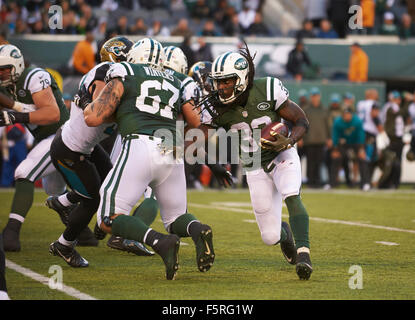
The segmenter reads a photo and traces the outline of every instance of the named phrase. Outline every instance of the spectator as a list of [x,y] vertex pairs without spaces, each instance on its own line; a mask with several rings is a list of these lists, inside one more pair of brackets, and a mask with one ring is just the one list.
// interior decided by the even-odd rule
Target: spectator
[[350,92],[345,92],[343,95],[342,104],[342,108],[351,108],[353,111],[354,112],[356,111],[355,106],[355,96]]
[[309,94],[307,90],[305,89],[300,89],[298,92],[298,104],[303,110],[308,106],[309,102]]
[[197,0],[193,7],[191,11],[191,14],[192,18],[202,19],[211,18],[213,15],[211,9],[207,3],[206,0]]
[[380,29],[380,32],[378,32],[382,35],[398,35],[398,29],[394,22],[394,14],[391,12],[385,12],[384,17],[383,23]]
[[239,22],[242,34],[248,34],[249,32],[249,27],[254,23],[255,17],[255,11],[251,9],[245,4],[244,4],[241,12],[239,12],[238,17]]
[[351,5],[351,0],[329,0],[327,10],[328,16],[332,24],[334,29],[338,35],[339,38],[345,38],[347,33],[348,24],[349,16],[349,9]]
[[197,61],[213,61],[213,58],[210,44],[207,44],[204,38],[205,37],[200,37],[197,39],[199,46],[199,47],[195,54],[196,60]]
[[80,6],[80,14],[81,18],[83,18],[87,21],[86,25],[86,29],[91,30],[97,27],[98,23],[98,20],[93,14],[91,6],[85,3],[79,4]]
[[402,100],[399,91],[392,91],[389,95],[389,103],[384,106],[384,115],[385,119],[384,126],[385,130],[390,142],[387,150],[392,152],[394,155],[389,175],[385,175],[379,182],[378,186],[380,189],[387,188],[399,188],[400,182],[401,170],[402,152],[404,144],[402,139],[404,132],[404,111],[401,107]]
[[[99,44],[103,39],[104,41],[107,31],[107,18],[105,17],[101,17],[99,20],[98,26],[95,28],[94,33],[94,37]],[[98,59],[97,61],[99,61]]]
[[296,38],[298,39],[311,38],[315,38],[315,34],[313,24],[311,20],[304,20],[302,25],[302,29],[298,30],[296,34]]
[[232,7],[230,5],[229,7],[227,0],[219,0],[217,5],[215,9],[214,8],[213,16],[216,24],[218,25],[222,25],[225,23],[227,16],[227,10]]
[[15,124],[6,127],[3,133],[2,139],[3,147],[3,157],[4,161],[2,170],[1,175],[0,187],[12,187],[14,182],[14,174],[15,170],[20,163],[26,158],[27,154],[27,150],[26,141],[25,137],[26,131],[25,127],[21,124]]
[[127,16],[123,15],[119,17],[118,20],[117,24],[116,29],[115,29],[118,35],[127,35],[128,33],[128,20]]
[[381,123],[380,114],[380,108],[377,101],[379,95],[377,89],[369,89],[365,91],[365,100],[359,101],[357,105],[357,113],[359,117],[363,123],[363,128],[365,132],[365,145],[366,157],[368,161],[368,178],[371,183],[372,177],[378,157],[378,152],[377,148],[376,139],[379,133],[383,132],[383,127]]
[[192,35],[193,33],[191,29],[189,28],[188,24],[188,20],[185,18],[181,18],[178,22],[176,27],[175,27],[171,33],[172,36],[180,36],[187,37]]
[[75,15],[74,11],[70,10],[69,10],[65,13],[63,13],[62,20],[62,29],[54,29],[53,32],[59,34],[77,34]]
[[330,136],[328,125],[328,115],[326,110],[321,103],[321,95],[320,90],[316,87],[310,88],[310,105],[304,110],[310,123],[309,129],[307,133],[303,138],[305,151],[307,160],[307,172],[308,186],[312,188],[317,188],[322,186],[320,166],[324,163],[326,147]]
[[408,109],[408,114],[410,122],[409,121],[411,136],[410,149],[407,154],[406,158],[410,161],[415,161],[415,91],[412,95],[412,102],[409,104]]
[[201,36],[220,36],[220,32],[219,34],[215,29],[215,26],[214,21],[209,19],[209,20],[206,21],[203,28],[199,33],[198,35]]
[[300,40],[298,40],[295,45],[295,48],[291,50],[288,56],[288,61],[286,66],[286,70],[289,76],[293,77],[296,81],[301,81],[303,77],[304,69],[303,71],[304,64],[311,65],[311,62],[304,48],[304,43]]
[[30,33],[30,30],[26,23],[25,23],[23,19],[19,18],[16,21],[15,29],[14,30],[14,34],[19,35],[23,34]]
[[375,21],[375,0],[361,0],[360,4],[362,9],[362,19],[363,33],[368,34],[372,34],[374,33]]
[[196,57],[195,53],[192,48],[191,45],[191,39],[192,39],[191,35],[186,35],[188,36],[185,36],[181,45],[180,44],[180,49],[182,50],[186,57],[188,62],[188,66],[193,66],[193,64],[197,62]]
[[230,6],[227,10],[226,13],[225,20],[223,24],[221,24],[224,35],[229,36],[239,36],[241,32],[238,15],[236,13],[234,7]]
[[[148,29],[148,28],[143,18],[137,18],[134,25],[129,29],[129,34],[134,35],[147,35]],[[153,27],[154,29],[154,25],[153,23]]]
[[152,28],[150,28],[147,32],[147,36],[151,37],[156,36],[170,36],[170,31],[168,27],[162,25],[161,21],[159,20],[154,20],[153,23]]
[[367,55],[358,43],[353,43],[350,47],[351,54],[349,60],[348,80],[352,82],[367,82],[368,78],[369,59]]
[[252,36],[268,36],[270,35],[270,31],[269,30],[263,22],[262,15],[260,12],[256,12],[254,21],[248,29],[248,34]]
[[332,26],[330,22],[326,19],[322,19],[320,23],[320,28],[316,35],[317,38],[331,39],[335,39],[338,38],[338,35],[336,31],[332,29]]
[[399,35],[400,39],[406,39],[415,37],[415,27],[413,23],[412,24],[412,19],[410,15],[406,13],[404,13],[401,18],[401,23],[399,29]]
[[[362,122],[356,114],[354,114],[352,109],[348,107],[342,108],[342,116],[335,119],[332,132],[333,150],[331,155],[332,157],[332,165],[330,169],[330,184],[332,188],[338,185],[337,178],[340,165],[343,161],[343,167],[348,169],[349,161],[357,162],[360,174],[360,187],[366,191],[370,189],[365,151],[364,144],[365,137]],[[345,170],[345,178],[348,186],[353,186],[353,185],[349,176],[349,172]]]
[[86,74],[90,70],[95,66],[95,55],[93,43],[94,43],[94,37],[92,31],[87,31],[86,34],[85,39],[77,43],[74,49],[72,57],[73,70],[75,74],[82,75]]
[[245,5],[249,7],[251,9],[257,12],[261,13],[262,11],[263,5],[265,4],[265,0],[243,0]]
[[40,19],[33,24],[32,29],[32,34],[43,34],[48,32],[48,29],[44,27],[43,23],[44,22]]
[[326,11],[326,0],[304,0],[304,8],[305,16],[306,20],[311,20],[315,28],[318,28],[322,19],[326,19],[327,18]]

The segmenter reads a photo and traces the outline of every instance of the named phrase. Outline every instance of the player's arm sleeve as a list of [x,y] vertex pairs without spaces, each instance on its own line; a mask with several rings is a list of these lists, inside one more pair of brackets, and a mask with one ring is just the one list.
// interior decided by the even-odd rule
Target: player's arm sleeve
[[182,82],[181,88],[182,92],[181,101],[182,99],[182,104],[183,104],[191,100],[193,100],[197,103],[197,98],[195,95],[198,89],[196,82],[190,77],[186,77]]
[[51,76],[48,72],[44,70],[39,68],[40,69],[34,69],[31,74],[27,75],[27,80],[25,81],[24,86],[25,89],[30,91],[32,95],[35,93],[45,89],[52,85],[52,81]]
[[268,77],[266,81],[266,93],[267,101],[275,101],[275,105],[273,109],[278,110],[281,105],[289,98],[289,94],[288,90],[287,90],[279,79],[275,78]]
[[123,82],[124,81],[126,76],[130,75],[134,75],[134,73],[131,67],[128,63],[123,62],[121,63],[116,63],[112,65],[111,65],[106,74],[105,78],[105,82],[107,83],[111,80],[116,78],[120,78]]

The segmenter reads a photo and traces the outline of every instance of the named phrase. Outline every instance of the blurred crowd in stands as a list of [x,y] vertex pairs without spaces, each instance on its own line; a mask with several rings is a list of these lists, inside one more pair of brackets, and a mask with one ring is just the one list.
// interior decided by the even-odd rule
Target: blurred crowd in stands
[[[203,36],[287,36],[305,38],[322,38],[327,39],[344,38],[349,34],[384,35],[395,35],[404,40],[415,36],[415,1],[407,0],[302,0],[294,1],[302,13],[303,22],[300,30],[292,30],[283,35],[274,24],[265,23],[263,17],[267,0],[57,0],[53,1],[39,0],[20,0],[14,1],[0,0],[0,21],[3,34],[85,34],[89,31],[94,33],[96,39],[101,40],[109,33],[114,32],[118,34],[131,35],[163,36],[176,35],[185,36],[189,34]],[[54,11],[49,12],[51,5],[59,5],[62,9],[62,29],[50,29],[49,23]],[[350,29],[350,23],[354,24],[362,22],[362,28]],[[362,15],[356,15],[356,10],[351,8],[355,5],[360,6]]]

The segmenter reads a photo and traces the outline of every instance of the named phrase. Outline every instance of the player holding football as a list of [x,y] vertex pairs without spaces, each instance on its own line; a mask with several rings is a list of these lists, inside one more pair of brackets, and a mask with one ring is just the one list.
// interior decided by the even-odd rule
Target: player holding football
[[23,56],[19,49],[15,46],[8,44],[0,46],[0,88],[1,106],[14,109],[14,111],[0,111],[0,126],[5,126],[17,123],[21,123],[25,125],[34,137],[34,146],[28,154],[25,160],[20,163],[15,172],[15,192],[8,222],[3,231],[4,251],[20,251],[21,247],[19,238],[20,230],[25,218],[33,203],[34,189],[34,182],[41,178],[46,193],[52,195],[62,194],[65,190],[65,182],[53,166],[50,157],[50,146],[54,136],[59,127],[69,118],[69,114],[65,106],[60,89],[52,76],[44,69],[31,67],[25,68]]
[[[196,248],[196,258],[199,271],[207,272],[213,264],[215,256],[213,246],[212,230],[208,225],[202,224],[191,214],[187,212],[186,189],[183,158],[174,156],[176,150],[175,146],[166,146],[160,137],[154,136],[159,129],[168,130],[175,138],[176,128],[176,120],[179,114],[183,114],[184,119],[191,128],[200,124],[199,114],[194,110],[192,99],[193,92],[182,91],[182,81],[163,71],[165,56],[162,46],[158,41],[147,37],[137,42],[130,51],[127,59],[128,63],[124,62],[112,65],[107,74],[107,84],[97,99],[87,105],[84,112],[86,123],[90,126],[98,126],[115,116],[123,141],[123,148],[114,167],[107,176],[100,190],[101,200],[97,216],[98,224],[103,231],[145,243],[153,248],[162,258],[166,268],[166,278],[170,280],[174,279],[178,268],[179,237],[192,237]],[[160,214],[165,227],[170,234],[166,235],[155,231],[133,216],[129,216],[131,209],[139,199],[147,186],[152,188],[160,206]]]
[[[310,248],[308,235],[309,218],[300,197],[301,177],[301,169],[300,162],[296,149],[291,147],[306,133],[309,124],[307,118],[300,107],[288,98],[288,92],[279,79],[268,77],[254,80],[254,63],[247,46],[237,52],[227,52],[217,57],[213,62],[211,76],[213,83],[213,92],[204,100],[210,102],[213,108],[205,108],[209,115],[200,128],[206,132],[208,128],[215,128],[222,127],[226,130],[237,130],[240,134],[250,132],[251,136],[245,137],[250,144],[247,150],[241,142],[240,150],[242,162],[246,172],[251,201],[263,242],[268,245],[274,245],[280,243],[284,255],[288,262],[296,265],[296,271],[300,279],[308,280],[313,270],[310,258]],[[256,141],[251,137],[254,129],[260,129],[273,122],[280,121],[282,119],[289,120],[293,125],[290,137],[270,132],[276,139]],[[295,241],[295,246],[288,223],[281,222],[282,200],[286,203],[289,213],[289,219]],[[261,167],[255,167],[251,157],[247,157],[248,154],[260,157]],[[251,163],[245,161],[251,159]]]

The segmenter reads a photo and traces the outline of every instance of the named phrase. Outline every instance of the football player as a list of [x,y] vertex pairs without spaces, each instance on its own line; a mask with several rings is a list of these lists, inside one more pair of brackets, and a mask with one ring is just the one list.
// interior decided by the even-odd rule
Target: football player
[[[248,186],[250,191],[251,201],[263,242],[268,245],[274,245],[280,243],[283,254],[289,263],[296,264],[296,271],[300,279],[309,279],[312,271],[308,233],[309,218],[300,197],[301,177],[301,168],[298,154],[293,146],[305,133],[309,125],[307,118],[301,108],[289,99],[288,92],[279,79],[271,77],[260,78],[254,80],[254,63],[247,46],[236,52],[230,51],[220,55],[213,62],[211,75],[213,83],[213,91],[207,99],[212,103],[212,109],[206,108],[212,118],[200,126],[205,132],[210,127],[216,128],[221,127],[227,130],[236,130],[249,144],[240,143],[241,160],[246,172]],[[291,133],[289,137],[274,133],[275,140],[254,139],[253,130],[259,130],[271,122],[281,121],[281,118],[290,121],[293,125]],[[289,213],[289,219],[295,241],[295,245],[289,225],[285,222],[281,222],[282,200],[286,203]],[[254,158],[247,154],[260,158],[260,166],[254,167]],[[243,132],[252,134],[243,136]]]
[[52,164],[50,157],[50,145],[58,128],[70,117],[65,105],[61,93],[53,77],[45,69],[32,67],[25,68],[23,56],[20,50],[15,45],[5,44],[0,47],[0,83],[1,97],[0,104],[4,107],[14,109],[13,111],[0,111],[0,126],[5,126],[17,123],[21,123],[25,125],[34,137],[34,146],[28,154],[25,160],[20,163],[15,172],[15,191],[8,222],[3,231],[4,251],[20,251],[21,247],[19,237],[22,224],[33,203],[34,189],[34,182],[41,178],[46,193],[50,195],[59,195],[65,191],[65,182]]
[[[96,99],[86,106],[84,113],[86,122],[90,126],[99,126],[115,115],[119,130],[123,138],[123,148],[114,167],[107,176],[100,190],[101,200],[97,216],[98,223],[103,231],[145,243],[161,256],[166,268],[166,278],[170,280],[174,279],[178,269],[178,256],[180,237],[192,237],[196,248],[196,258],[199,271],[204,272],[209,270],[215,258],[211,227],[198,221],[195,216],[187,212],[186,186],[183,159],[174,140],[173,145],[169,145],[156,133],[163,131],[166,136],[171,133],[174,139],[176,135],[176,121],[179,114],[183,114],[184,119],[191,128],[200,125],[199,114],[195,111],[192,96],[193,92],[182,91],[182,81],[162,70],[165,56],[162,46],[158,41],[147,37],[137,42],[129,52],[127,62],[112,65],[107,74],[107,85]],[[148,185],[153,189],[158,201],[162,220],[169,235],[157,232],[143,223],[141,219],[129,215],[131,209],[141,196]]]
[[[82,109],[78,107],[76,103],[72,101],[70,118],[57,133],[51,145],[51,157],[54,165],[74,192],[81,197],[80,203],[69,215],[66,229],[57,241],[52,243],[49,250],[52,254],[62,257],[71,267],[87,267],[88,263],[75,249],[76,239],[82,230],[86,227],[97,210],[99,203],[99,187],[112,167],[110,158],[106,151],[100,146],[99,142],[111,135],[116,128],[116,124],[112,122],[106,123],[96,127],[88,127],[85,123]],[[101,63],[89,71],[80,81],[80,90],[93,97],[97,97],[105,85],[104,79],[107,72],[112,63],[125,61],[128,53],[134,43],[124,37],[116,37],[106,41],[101,50]],[[133,252],[138,255],[154,255],[139,242],[113,238],[107,244],[118,249]],[[57,197],[50,197],[47,201],[49,207],[54,208],[59,212],[62,205]],[[104,235],[98,233],[98,237],[102,239]],[[76,102],[79,104],[79,96]]]
[[[163,48],[166,56],[166,60],[164,64],[164,71],[173,75],[182,81],[183,89],[189,92],[193,92],[192,99],[197,102],[202,96],[207,88],[208,87],[200,87],[198,82],[191,75],[187,75],[188,71],[188,65],[186,56],[180,48],[175,46],[170,46]],[[221,186],[225,187],[232,186],[233,182],[232,176],[226,168],[216,163],[212,164],[206,159],[205,163],[210,169]],[[199,67],[196,73],[194,68],[192,74],[200,73]]]

